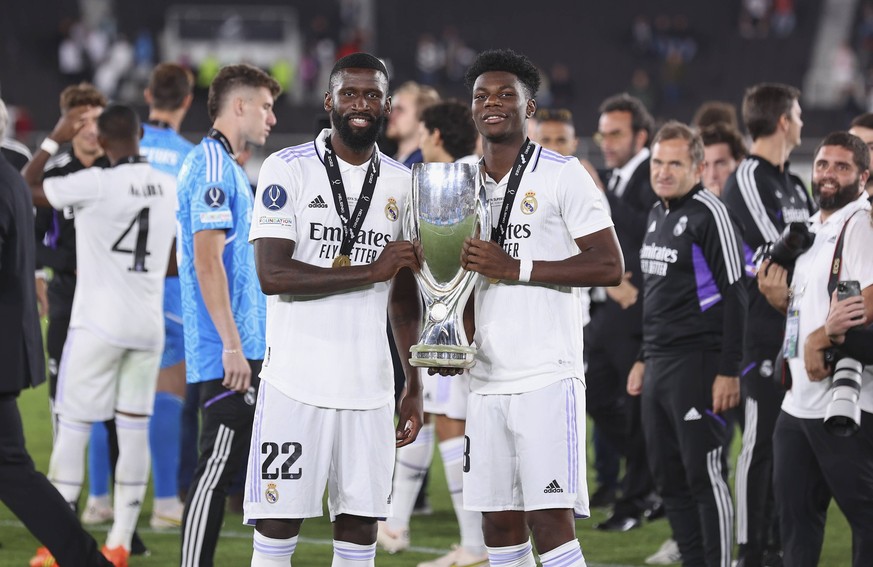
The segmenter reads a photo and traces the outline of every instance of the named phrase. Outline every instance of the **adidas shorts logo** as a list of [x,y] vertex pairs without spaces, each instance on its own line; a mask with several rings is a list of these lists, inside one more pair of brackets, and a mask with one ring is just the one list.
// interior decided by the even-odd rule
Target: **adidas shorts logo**
[[324,200],[321,195],[319,195],[309,203],[308,208],[328,208],[327,204]]
[[548,494],[551,493],[564,493],[563,489],[559,486],[556,480],[554,480],[544,489],[544,493]]

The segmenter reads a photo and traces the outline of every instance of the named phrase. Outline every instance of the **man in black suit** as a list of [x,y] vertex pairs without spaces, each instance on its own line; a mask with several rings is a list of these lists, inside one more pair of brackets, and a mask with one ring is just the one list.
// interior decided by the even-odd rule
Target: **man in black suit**
[[594,422],[597,433],[626,458],[626,470],[622,497],[617,501],[612,516],[596,527],[610,531],[627,531],[640,525],[640,517],[653,504],[649,497],[653,487],[646,460],[645,446],[640,425],[639,401],[626,397],[625,386],[628,373],[639,353],[642,329],[642,307],[639,292],[642,286],[639,253],[645,234],[647,216],[656,199],[649,178],[649,144],[654,122],[644,105],[637,99],[624,93],[606,99],[601,106],[596,138],[604,154],[607,195],[616,231],[624,256],[626,271],[622,284],[615,288],[607,288],[607,299],[602,303],[592,307],[588,349],[587,390],[587,409]]
[[[60,564],[107,567],[112,565],[99,553],[96,541],[81,526],[74,513],[45,476],[35,470],[33,462],[26,451],[21,418],[16,399],[22,389],[42,383],[45,379],[44,358],[40,326],[37,313],[34,277],[35,255],[33,213],[30,191],[17,170],[0,153],[0,337],[0,357],[6,368],[0,375],[0,499],[50,551]],[[9,119],[5,106],[0,99],[0,139],[5,131]]]

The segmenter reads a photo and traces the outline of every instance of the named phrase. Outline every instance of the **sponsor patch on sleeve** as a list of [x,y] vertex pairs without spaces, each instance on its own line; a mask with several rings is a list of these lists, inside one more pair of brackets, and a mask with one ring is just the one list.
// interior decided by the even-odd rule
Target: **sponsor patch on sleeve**
[[232,221],[232,212],[225,210],[223,211],[217,211],[200,213],[199,218],[201,223],[207,224],[208,223],[223,223]]
[[261,216],[258,221],[259,225],[276,225],[289,227],[293,225],[292,219],[280,217]]

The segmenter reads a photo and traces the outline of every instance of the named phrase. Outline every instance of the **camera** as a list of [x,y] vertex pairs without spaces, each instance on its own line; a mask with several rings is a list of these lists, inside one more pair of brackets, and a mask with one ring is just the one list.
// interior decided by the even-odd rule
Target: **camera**
[[857,432],[860,426],[861,410],[859,401],[862,382],[863,365],[859,361],[847,357],[839,358],[834,349],[829,349],[825,354],[825,360],[826,364],[836,359],[830,390],[831,399],[827,406],[824,421],[825,429],[833,435],[841,437],[851,436]]
[[754,263],[758,269],[762,263],[766,259],[787,269],[793,268],[795,262],[798,257],[812,246],[815,236],[809,229],[805,222],[790,222],[777,240],[759,247],[754,256]]

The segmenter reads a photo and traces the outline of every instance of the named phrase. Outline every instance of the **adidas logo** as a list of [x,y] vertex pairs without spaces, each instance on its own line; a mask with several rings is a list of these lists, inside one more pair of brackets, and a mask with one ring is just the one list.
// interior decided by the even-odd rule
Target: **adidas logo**
[[327,204],[324,200],[320,194],[314,200],[309,203],[308,208],[328,208]]
[[684,421],[691,421],[700,420],[702,417],[696,408],[692,407],[684,416]]
[[564,493],[563,489],[559,486],[556,480],[554,480],[544,489],[544,493]]

